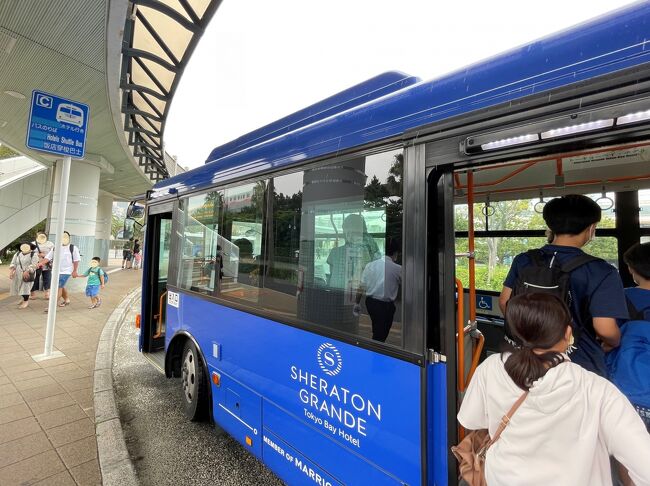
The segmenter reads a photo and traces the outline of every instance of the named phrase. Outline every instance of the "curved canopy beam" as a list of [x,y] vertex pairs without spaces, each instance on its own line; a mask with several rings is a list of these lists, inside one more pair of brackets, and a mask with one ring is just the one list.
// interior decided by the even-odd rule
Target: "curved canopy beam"
[[[131,149],[139,164],[154,182],[170,177],[165,161],[162,140],[169,108],[182,74],[201,36],[222,0],[130,0],[130,14],[127,18],[124,33],[124,42],[120,86],[123,95],[121,111],[124,115],[124,130]],[[155,137],[156,147],[147,141],[155,141],[151,137]]]

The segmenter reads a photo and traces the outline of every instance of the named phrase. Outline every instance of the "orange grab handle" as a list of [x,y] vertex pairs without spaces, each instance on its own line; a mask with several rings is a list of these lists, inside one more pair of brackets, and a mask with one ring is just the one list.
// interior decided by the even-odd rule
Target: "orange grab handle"
[[162,319],[163,307],[164,299],[167,294],[167,291],[164,291],[161,295],[159,301],[159,308],[158,310],[159,312],[157,316],[157,323],[156,332],[153,337],[153,338],[157,338],[161,336],[162,334]]
[[457,386],[459,391],[465,391],[464,352],[464,340],[465,336],[464,325],[464,289],[461,280],[456,277],[457,303]]
[[481,332],[477,332],[478,338],[478,342],[474,347],[471,366],[467,377],[465,385],[467,386],[471,380],[476,369],[479,363],[480,356],[484,346],[485,338]]

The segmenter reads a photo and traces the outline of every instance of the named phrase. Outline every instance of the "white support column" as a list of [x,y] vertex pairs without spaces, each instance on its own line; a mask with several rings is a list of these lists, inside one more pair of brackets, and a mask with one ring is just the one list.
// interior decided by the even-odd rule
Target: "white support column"
[[99,201],[97,206],[96,219],[95,235],[94,256],[100,257],[102,261],[101,265],[104,267],[108,266],[109,251],[111,236],[112,218],[113,196],[100,190],[99,197]]
[[[79,272],[85,271],[94,255],[95,248],[96,222],[98,206],[100,168],[91,162],[73,160],[70,173],[69,190],[67,201],[67,211],[63,228],[71,234],[71,241],[79,250],[82,257],[79,266]],[[59,203],[59,189],[61,174],[61,169],[57,163],[53,192],[50,228],[56,228]],[[85,287],[85,279],[71,279],[66,288],[75,291]],[[50,233],[49,237],[52,242],[57,235]]]

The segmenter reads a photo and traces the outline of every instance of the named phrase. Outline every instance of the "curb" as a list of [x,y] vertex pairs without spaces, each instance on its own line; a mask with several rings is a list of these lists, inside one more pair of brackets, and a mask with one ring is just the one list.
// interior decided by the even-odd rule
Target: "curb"
[[114,394],[112,369],[113,363],[113,351],[119,328],[135,300],[140,297],[141,289],[138,288],[127,295],[114,310],[108,319],[101,334],[96,353],[94,373],[94,405],[96,436],[99,461],[103,486],[137,486],[139,482],[125,443],[121,424]]

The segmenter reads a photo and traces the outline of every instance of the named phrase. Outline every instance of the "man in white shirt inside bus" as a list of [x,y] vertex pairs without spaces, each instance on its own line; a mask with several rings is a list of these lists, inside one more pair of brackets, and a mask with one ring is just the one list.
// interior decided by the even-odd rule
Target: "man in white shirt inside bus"
[[[58,299],[63,299],[58,304],[61,308],[70,304],[68,293],[65,286],[70,276],[75,277],[79,276],[77,272],[80,259],[80,254],[78,248],[70,244],[70,234],[65,230],[62,239],[62,245],[59,251],[58,258],[61,258],[59,280]],[[52,249],[45,257],[39,265],[46,265],[52,261],[54,257],[54,249]]]
[[361,287],[357,294],[353,313],[357,315],[361,312],[360,302],[364,291],[366,295],[366,306],[372,322],[373,340],[385,342],[389,334],[396,308],[394,302],[397,298],[401,281],[401,265],[396,263],[399,257],[400,245],[393,239],[389,239],[386,244],[386,255],[382,258],[369,262],[364,268],[361,279]]

